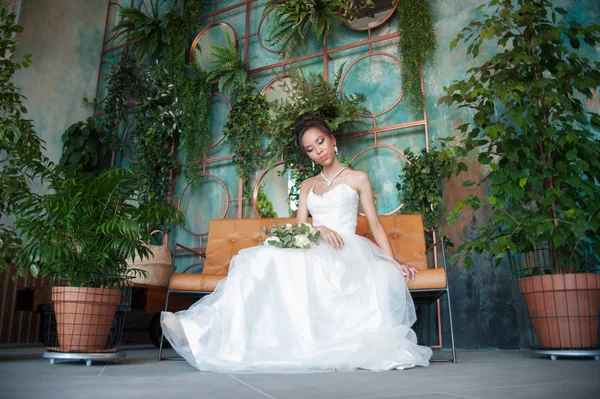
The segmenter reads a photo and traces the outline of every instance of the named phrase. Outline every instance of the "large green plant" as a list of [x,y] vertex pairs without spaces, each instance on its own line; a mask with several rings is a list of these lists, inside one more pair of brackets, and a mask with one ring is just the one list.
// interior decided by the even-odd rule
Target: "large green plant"
[[360,114],[367,114],[368,112],[363,105],[366,99],[362,94],[343,95],[337,92],[343,66],[337,70],[333,83],[325,81],[322,75],[310,74],[307,79],[297,70],[291,72],[290,84],[282,87],[286,95],[285,101],[277,101],[271,105],[271,115],[267,127],[270,136],[268,150],[275,160],[285,159],[284,170],[292,170],[291,179],[295,182],[290,192],[290,198],[296,202],[301,182],[319,172],[318,168],[314,169],[310,162],[297,147],[293,126],[296,119],[301,115],[308,112],[314,113],[327,122],[332,131],[339,133],[343,133],[346,127],[353,123],[364,123]]
[[111,168],[91,180],[85,176],[67,173],[51,164],[44,164],[38,174],[48,185],[48,192],[41,194],[30,193],[16,196],[17,201],[15,225],[27,241],[25,247],[15,258],[15,264],[22,275],[29,269],[33,275],[50,275],[60,279],[65,279],[70,286],[89,286],[91,277],[99,275],[120,276],[139,274],[139,270],[128,270],[128,263],[134,256],[147,257],[150,249],[144,244],[149,242],[153,229],[181,223],[184,218],[176,210],[155,201],[140,202],[138,195],[138,179],[134,171],[126,168]]
[[397,7],[399,40],[398,49],[402,63],[402,85],[407,101],[408,108],[414,113],[422,112],[424,99],[421,84],[421,63],[434,55],[437,43],[431,16],[430,0],[395,0]]
[[404,164],[397,187],[399,194],[399,199],[403,205],[400,211],[402,213],[417,213],[423,216],[425,227],[440,230],[443,221],[442,216],[445,212],[443,204],[442,179],[447,176],[452,165],[452,153],[444,142],[439,148],[432,146],[429,150],[423,149],[416,154],[407,148],[404,153],[408,161]]
[[[29,192],[28,184],[31,180],[31,165],[42,157],[41,151],[43,143],[35,133],[32,123],[26,116],[27,110],[23,103],[24,97],[13,81],[14,75],[17,71],[28,67],[31,62],[31,55],[27,53],[22,60],[17,60],[14,55],[17,49],[17,41],[15,35],[22,32],[23,28],[15,23],[15,13],[8,13],[5,5],[0,5],[0,54],[4,55],[0,61],[0,219],[4,219],[12,213],[15,202],[10,193],[20,194]],[[13,257],[21,251],[22,242],[15,231],[11,226],[0,223],[0,271],[5,270],[12,262]]]
[[270,33],[269,42],[286,50],[287,54],[294,55],[311,30],[316,37],[325,42],[328,34],[332,31],[332,24],[336,21],[351,24],[355,21],[361,9],[365,7],[373,6],[373,0],[269,0],[264,9],[264,16],[273,9],[275,16],[272,29]]
[[[584,259],[600,254],[600,143],[599,138],[600,118],[597,113],[586,111],[582,99],[592,99],[600,84],[600,64],[583,56],[582,48],[600,44],[600,25],[585,26],[571,19],[566,10],[554,6],[550,0],[493,0],[486,4],[488,12],[479,20],[473,20],[452,42],[452,48],[461,40],[468,44],[467,54],[474,58],[481,56],[480,49],[487,42],[498,45],[497,50],[467,72],[468,77],[451,85],[440,102],[474,111],[473,121],[459,126],[460,144],[457,150],[459,156],[466,156],[471,150],[478,150],[478,162],[483,165],[484,175],[480,181],[466,181],[464,185],[489,185],[489,195],[482,199],[492,207],[491,218],[470,242],[463,244],[459,249],[464,253],[488,251],[499,264],[508,252],[527,253],[541,247],[550,246],[554,262],[547,272],[570,272],[584,269]],[[467,204],[476,209],[482,204],[479,197],[471,195],[464,201],[459,202],[453,217]],[[460,162],[458,172],[467,170],[466,163]],[[471,266],[471,257],[466,257],[465,266]]]

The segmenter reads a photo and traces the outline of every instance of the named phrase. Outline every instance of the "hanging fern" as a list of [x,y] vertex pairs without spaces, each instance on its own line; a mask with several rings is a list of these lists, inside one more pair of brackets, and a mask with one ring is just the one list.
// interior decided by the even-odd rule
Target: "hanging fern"
[[270,0],[265,7],[264,16],[274,7],[275,18],[268,42],[274,46],[279,46],[287,51],[287,53],[293,55],[304,41],[311,29],[317,38],[326,41],[327,36],[331,31],[332,24],[336,21],[351,24],[355,21],[361,9],[365,7],[373,7],[373,0]]
[[402,71],[402,83],[404,92],[408,102],[408,107],[411,112],[416,113],[423,111],[423,105],[424,97],[421,88],[421,63],[434,55],[437,44],[431,16],[430,0],[415,1],[411,0],[394,0],[397,4],[398,21],[398,31],[400,35],[398,49],[403,66]]
[[301,182],[319,171],[312,168],[311,162],[297,149],[293,126],[295,120],[301,115],[307,112],[315,113],[328,123],[332,131],[340,133],[351,123],[364,123],[360,114],[368,113],[363,104],[367,98],[362,94],[344,95],[337,92],[343,69],[343,64],[337,71],[333,82],[326,82],[322,75],[310,74],[306,79],[297,69],[291,72],[290,85],[282,87],[287,96],[284,101],[272,103],[272,114],[266,130],[270,133],[269,144],[269,152],[277,159],[284,158],[284,170],[291,170],[292,178],[295,183],[290,192],[291,200],[296,201]]
[[244,192],[247,198],[251,197],[250,177],[257,168],[265,166],[266,162],[265,155],[261,151],[261,145],[265,137],[264,127],[267,125],[269,116],[268,111],[268,104],[264,96],[254,91],[251,85],[245,85],[237,90],[234,103],[230,112],[228,118],[224,133],[227,141],[231,146],[231,150],[235,155],[234,162],[243,181]]
[[121,15],[121,21],[111,30],[118,33],[115,37],[126,35],[128,41],[136,43],[134,53],[138,64],[142,62],[146,56],[156,53],[160,49],[168,47],[170,43],[167,27],[166,18],[160,14],[160,9],[166,0],[150,0],[150,7],[144,2],[144,11],[138,9],[134,7],[123,7],[120,9]]
[[198,175],[197,169],[194,162],[201,159],[208,149],[210,145],[211,138],[210,123],[210,113],[212,98],[211,87],[207,80],[207,74],[198,65],[194,64],[187,68],[187,73],[185,79],[176,81],[176,91],[183,114],[181,120],[181,130],[179,138],[179,150],[183,152],[183,173],[188,182],[194,180]]
[[215,67],[212,71],[208,73],[207,79],[210,81],[219,77],[218,90],[223,93],[233,97],[235,92],[239,88],[244,88],[250,80],[247,71],[248,61],[244,62],[241,57],[230,36],[226,34],[228,42],[228,47],[210,46],[213,50],[212,55],[217,59],[211,63]]
[[108,77],[108,84],[107,82],[108,93],[104,103],[104,109],[107,118],[105,126],[114,141],[118,138],[118,133],[119,123],[124,117],[124,112],[128,104],[141,98],[142,89],[142,80],[138,69],[135,64],[134,59],[130,56],[123,56],[114,70]]

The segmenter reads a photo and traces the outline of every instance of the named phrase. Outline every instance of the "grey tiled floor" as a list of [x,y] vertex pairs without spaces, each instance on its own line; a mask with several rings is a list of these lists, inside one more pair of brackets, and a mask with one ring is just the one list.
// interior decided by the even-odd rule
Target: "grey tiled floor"
[[347,399],[410,399],[437,398],[441,399],[546,398],[600,398],[600,362],[587,359],[561,359],[554,361],[523,351],[459,351],[459,363],[434,363],[428,368],[374,373],[366,371],[301,374],[230,374],[202,373],[181,361],[156,361],[156,349],[125,348],[127,357],[118,364],[98,362],[87,368],[83,362],[58,362],[52,366],[42,356],[43,348],[0,348],[0,398],[81,398],[85,399],[108,398],[175,398],[179,399],[202,398],[294,399],[300,398]]

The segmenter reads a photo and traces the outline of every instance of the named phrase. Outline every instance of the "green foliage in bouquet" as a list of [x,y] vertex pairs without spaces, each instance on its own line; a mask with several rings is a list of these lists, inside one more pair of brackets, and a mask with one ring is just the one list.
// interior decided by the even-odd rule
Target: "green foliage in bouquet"
[[320,236],[320,232],[316,230],[313,226],[307,223],[295,224],[283,223],[278,227],[273,221],[271,230],[267,226],[263,226],[262,230],[267,236],[261,245],[268,245],[280,248],[309,248],[314,247]]

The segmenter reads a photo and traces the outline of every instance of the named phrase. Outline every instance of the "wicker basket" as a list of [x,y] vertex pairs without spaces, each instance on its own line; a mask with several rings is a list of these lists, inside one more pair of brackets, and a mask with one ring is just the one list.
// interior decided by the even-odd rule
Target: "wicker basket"
[[131,268],[143,269],[147,273],[147,277],[139,276],[134,278],[132,282],[136,284],[141,284],[165,287],[167,286],[171,272],[172,258],[171,252],[167,245],[167,240],[165,239],[162,245],[154,245],[146,244],[151,253],[148,258],[143,259],[143,260],[136,256],[133,262],[128,265]]

